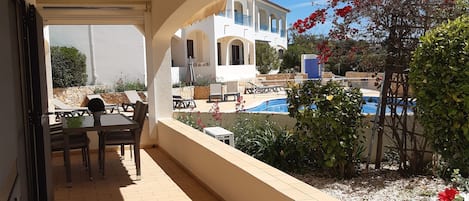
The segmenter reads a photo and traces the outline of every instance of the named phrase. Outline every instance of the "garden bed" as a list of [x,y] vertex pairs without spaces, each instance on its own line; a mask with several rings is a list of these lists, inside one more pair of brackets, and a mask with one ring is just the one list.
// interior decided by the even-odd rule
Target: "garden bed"
[[387,166],[388,167],[378,170],[370,169],[368,172],[362,171],[359,176],[346,180],[342,180],[312,173],[299,174],[289,173],[293,176],[307,183],[320,190],[341,200],[351,201],[356,200],[374,200],[379,201],[383,200],[390,201],[413,200],[438,200],[438,193],[451,186],[442,179],[432,176],[422,176],[402,177],[395,168]]

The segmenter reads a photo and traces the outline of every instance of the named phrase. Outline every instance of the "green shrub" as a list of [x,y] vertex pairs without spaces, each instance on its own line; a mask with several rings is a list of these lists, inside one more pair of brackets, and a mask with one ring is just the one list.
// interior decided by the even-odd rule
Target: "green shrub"
[[201,120],[200,113],[199,111],[196,118],[193,114],[193,112],[187,112],[189,113],[185,113],[177,117],[177,121],[178,120],[183,123],[192,127],[200,131],[202,131],[205,126],[206,125],[203,125]]
[[206,119],[206,122],[203,121],[201,115],[200,111],[197,112],[197,116],[194,116],[192,111],[187,113],[185,113],[177,117],[177,121],[178,120],[192,127],[201,131],[206,127],[208,127],[221,126],[222,122],[222,114],[220,110],[219,106],[217,102],[214,102],[209,110],[211,114],[209,119]]
[[454,186],[458,188],[458,190],[462,191],[469,192],[469,178],[466,178],[462,177],[460,173],[459,174],[459,169],[454,169],[452,173],[451,174],[451,181],[453,185]]
[[262,161],[282,170],[297,170],[301,168],[301,156],[297,149],[297,141],[296,136],[291,134],[284,129],[283,129],[274,122],[267,118],[263,119],[253,118],[250,116],[243,114],[236,119],[233,128],[229,129],[235,134],[235,144],[236,148]]
[[94,94],[105,93],[109,92],[104,88],[95,88],[93,91]]
[[147,89],[144,83],[139,80],[133,81],[128,81],[124,82],[124,80],[120,78],[117,82],[116,82],[114,87],[116,92],[123,92],[127,90],[145,91],[147,90]]
[[172,84],[172,88],[178,88],[187,86],[185,82],[177,82],[179,83]]
[[212,83],[216,83],[215,82],[212,78],[206,76],[206,77],[199,76],[201,77],[197,77],[195,83],[194,81],[194,86],[208,86]]
[[256,42],[256,66],[258,66],[258,70],[261,74],[265,74],[269,73],[272,69],[278,69],[280,65],[280,61],[277,54],[276,50],[267,43],[263,42]]
[[364,150],[359,132],[363,125],[362,121],[363,115],[361,114],[362,98],[361,92],[356,88],[344,89],[339,83],[329,82],[323,86],[318,82],[308,81],[299,86],[293,86],[291,91],[288,91],[289,111],[289,115],[297,119],[296,128],[296,132],[302,147],[299,150],[304,153],[310,162],[315,163],[316,166],[322,168],[339,177],[350,177],[355,174],[359,163],[360,155]]
[[87,80],[86,67],[86,56],[77,49],[73,47],[51,46],[51,60],[52,72],[53,86],[54,88],[58,87],[62,88],[65,87],[82,86],[86,85]]
[[468,122],[469,111],[469,17],[465,16],[441,25],[430,31],[420,39],[421,43],[413,54],[409,76],[409,81],[415,92],[417,103],[418,118],[425,128],[425,135],[432,144],[435,151],[442,156],[445,165],[444,169],[459,169],[461,174],[466,177],[469,176],[469,120]]

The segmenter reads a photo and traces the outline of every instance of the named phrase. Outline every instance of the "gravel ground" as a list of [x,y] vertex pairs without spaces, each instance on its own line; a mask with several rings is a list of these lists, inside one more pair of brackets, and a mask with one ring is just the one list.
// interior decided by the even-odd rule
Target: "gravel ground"
[[[346,180],[342,180],[309,174],[293,174],[293,176],[317,188],[326,193],[344,201],[376,201],[403,201],[407,200],[432,201],[437,200],[438,193],[451,185],[439,178],[431,176],[416,176],[407,178],[403,177],[395,170],[385,169],[381,170],[371,170],[367,173],[363,172],[357,177]],[[464,200],[469,200],[467,194],[462,194],[466,199]]]

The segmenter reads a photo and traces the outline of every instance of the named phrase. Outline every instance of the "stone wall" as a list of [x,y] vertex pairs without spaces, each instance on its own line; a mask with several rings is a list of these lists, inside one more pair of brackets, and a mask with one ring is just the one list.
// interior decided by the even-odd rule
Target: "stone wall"
[[261,74],[256,76],[260,81],[263,85],[269,86],[270,85],[277,85],[284,86],[284,87],[288,86],[287,82],[295,80],[296,75],[297,76],[301,76],[304,79],[308,78],[306,74],[296,73],[280,73],[278,74]]
[[[63,102],[68,105],[73,106],[86,106],[87,102],[87,95],[94,94],[95,90],[109,90],[103,86],[81,86],[79,87],[57,88],[53,88],[53,97]],[[106,103],[113,104],[117,104],[119,105],[123,103],[128,103],[129,101],[125,93],[121,92],[105,92],[100,94]],[[145,101],[146,98],[143,92],[138,92],[141,99]]]

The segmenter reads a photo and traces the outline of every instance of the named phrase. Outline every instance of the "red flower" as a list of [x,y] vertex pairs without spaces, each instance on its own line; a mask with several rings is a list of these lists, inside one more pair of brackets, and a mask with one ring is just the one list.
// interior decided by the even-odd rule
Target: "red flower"
[[292,27],[299,33],[302,33],[309,29],[314,28],[312,27],[316,26],[317,22],[325,23],[327,12],[326,14],[326,9],[319,9],[321,10],[317,10],[314,12],[309,16],[304,19],[299,19],[294,23]]
[[349,5],[347,6],[346,6],[340,9],[336,9],[335,11],[336,15],[337,15],[341,17],[345,17],[352,9],[353,8]]
[[358,0],[354,0],[353,3],[357,8],[360,4],[360,1]]
[[443,191],[438,193],[438,195],[439,201],[450,201],[454,200],[456,195],[459,194],[458,190],[457,190],[453,188],[447,188]]
[[318,57],[319,61],[319,63],[326,63],[331,55],[332,55],[332,50],[329,48],[328,43],[329,42],[325,41],[321,43],[320,42],[317,46],[317,50],[318,49],[320,53]]

